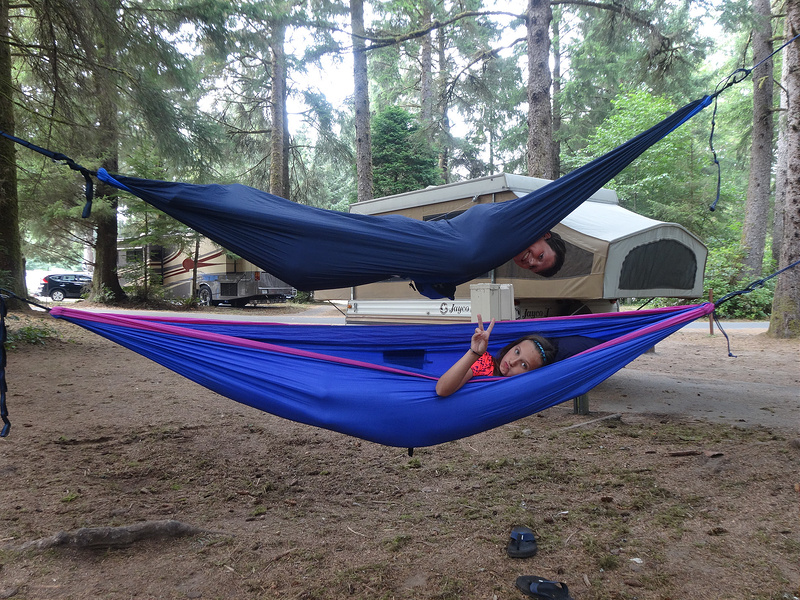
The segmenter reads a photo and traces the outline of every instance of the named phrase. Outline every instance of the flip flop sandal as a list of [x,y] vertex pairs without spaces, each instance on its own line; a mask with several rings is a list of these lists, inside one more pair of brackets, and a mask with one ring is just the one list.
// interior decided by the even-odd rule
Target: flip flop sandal
[[540,600],[573,600],[569,593],[566,583],[547,580],[536,576],[521,576],[516,579],[516,586],[524,595]]
[[521,526],[516,526],[511,529],[510,538],[507,547],[507,553],[510,558],[526,558],[534,556],[537,552],[538,548],[536,540],[533,531],[527,527]]

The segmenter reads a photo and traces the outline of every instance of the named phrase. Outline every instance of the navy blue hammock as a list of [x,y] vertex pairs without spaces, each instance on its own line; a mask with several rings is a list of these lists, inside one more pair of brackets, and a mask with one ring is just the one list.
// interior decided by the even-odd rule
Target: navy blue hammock
[[539,189],[513,201],[476,205],[452,219],[423,221],[397,215],[377,216],[336,212],[303,205],[242,185],[204,185],[148,180],[110,174],[102,169],[96,174],[100,180],[135,195],[226,248],[300,290],[310,291],[356,286],[397,277],[413,281],[418,292],[431,298],[453,297],[456,285],[470,281],[509,261],[573,211],[647,149],[711,103],[713,96],[706,96],[679,109],[663,121],[606,154]]
[[443,399],[435,393],[435,380],[462,356],[476,325],[472,324],[343,326],[237,322],[178,317],[153,317],[95,313],[60,307],[51,309],[52,316],[65,319],[130,349],[219,394],[274,415],[389,446],[412,448],[429,446],[455,440],[507,424],[587,392],[653,346],[688,323],[713,312],[712,302],[695,305],[615,313],[497,322],[492,333],[489,351],[494,352],[523,335],[536,331],[557,341],[583,336],[601,343],[584,351],[525,374],[509,377],[473,377],[456,393]]

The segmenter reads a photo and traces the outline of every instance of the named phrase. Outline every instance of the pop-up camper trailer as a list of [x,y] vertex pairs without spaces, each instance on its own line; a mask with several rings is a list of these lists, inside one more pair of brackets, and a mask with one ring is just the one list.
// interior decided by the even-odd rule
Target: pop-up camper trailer
[[[520,268],[510,261],[470,283],[495,283],[508,290],[513,285],[514,318],[531,318],[617,310],[619,298],[699,298],[702,294],[707,249],[699,239],[680,225],[653,220],[621,207],[614,191],[602,188],[552,229],[565,240],[567,251],[564,266],[555,277],[545,278]],[[548,180],[516,175],[500,174],[357,203],[350,206],[350,212],[378,215],[400,214],[423,220],[453,217],[479,203],[511,201],[546,184]],[[345,289],[320,291],[315,294],[316,299],[348,300],[347,322],[440,322],[469,321],[471,312],[471,284],[458,285],[454,300],[426,300],[410,288],[408,281],[393,280]]]

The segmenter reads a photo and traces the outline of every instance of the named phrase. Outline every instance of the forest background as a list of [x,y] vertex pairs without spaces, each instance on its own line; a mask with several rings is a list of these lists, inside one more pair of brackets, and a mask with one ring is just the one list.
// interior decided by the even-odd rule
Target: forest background
[[[84,167],[149,178],[205,183],[242,182],[306,204],[343,211],[352,202],[500,172],[555,178],[605,152],[658,121],[684,103],[711,92],[733,72],[759,64],[745,80],[723,91],[718,103],[664,139],[609,184],[626,208],[656,219],[681,223],[710,246],[706,288],[727,292],[794,262],[800,253],[800,110],[786,99],[800,96],[798,42],[760,62],[800,30],[800,3],[796,0],[553,2],[413,1],[234,2],[218,0],[33,0],[16,3],[0,0],[0,130],[66,154]],[[122,290],[116,267],[118,237],[193,248],[196,234],[165,216],[98,183],[91,219],[81,219],[85,180],[72,170],[2,139],[0,147],[0,267],[3,286],[24,295],[24,265],[81,268],[86,245],[94,248],[93,301],[113,302],[144,293],[141,287]],[[726,307],[740,317],[771,318],[771,334],[800,336],[800,269],[792,269]],[[717,193],[716,155],[723,171],[717,210],[708,210]],[[349,95],[336,94],[347,76]]]

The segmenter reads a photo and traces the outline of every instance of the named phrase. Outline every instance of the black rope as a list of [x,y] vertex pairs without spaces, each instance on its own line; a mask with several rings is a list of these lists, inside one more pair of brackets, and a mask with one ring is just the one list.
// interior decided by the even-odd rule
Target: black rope
[[655,300],[655,298],[650,298],[643,304],[639,306],[636,310],[641,310],[643,309]]
[[711,132],[709,138],[709,145],[713,158],[713,163],[717,169],[717,183],[716,196],[714,201],[709,207],[710,211],[714,212],[720,199],[721,187],[721,166],[718,160],[717,154],[713,144],[713,138],[715,126],[715,119],[717,111],[717,105],[718,96],[726,89],[744,80],[756,69],[790,44],[800,38],[800,34],[797,34],[770,54],[748,69],[742,68],[737,69],[717,84],[715,91],[710,97],[714,99],[714,108],[712,113]]
[[713,163],[716,167],[717,173],[716,196],[714,202],[708,207],[711,212],[715,211],[720,198],[721,190],[721,166],[717,156],[717,154],[713,144],[713,139],[716,122],[715,120],[717,111],[717,100],[715,96],[714,101],[714,106],[712,114],[711,127],[709,138],[709,145],[713,158]]
[[712,313],[714,321],[719,329],[726,339],[728,348],[728,356],[733,357],[737,357],[731,351],[730,340],[723,328],[716,312],[717,307],[735,297],[750,293],[760,288],[765,286],[766,282],[773,278],[790,269],[800,265],[800,259],[765,277],[752,282],[744,288],[727,294],[714,303],[715,311]]
[[715,302],[715,308],[734,297],[750,293],[762,287],[771,279],[790,269],[800,265],[800,259],[783,268],[761,279],[756,280],[752,282],[744,288],[727,294]]
[[94,189],[92,176],[96,176],[96,171],[92,171],[75,162],[73,159],[61,153],[57,153],[33,144],[25,140],[2,131],[0,131],[0,135],[14,142],[50,158],[53,162],[65,164],[71,169],[79,172],[83,175],[85,182],[85,195],[86,203],[82,212],[82,218],[88,218],[91,213],[92,204],[94,196]]
[[728,355],[730,357],[736,358],[737,356],[732,353],[731,348],[731,344],[730,339],[723,327],[716,312],[712,312],[712,317],[718,328],[725,338],[727,343]]
[[726,89],[734,85],[739,83],[745,79],[756,69],[790,44],[800,38],[800,34],[797,34],[767,56],[751,67],[746,69],[742,68],[737,69],[717,84],[717,88],[711,97],[716,99],[719,94]]

